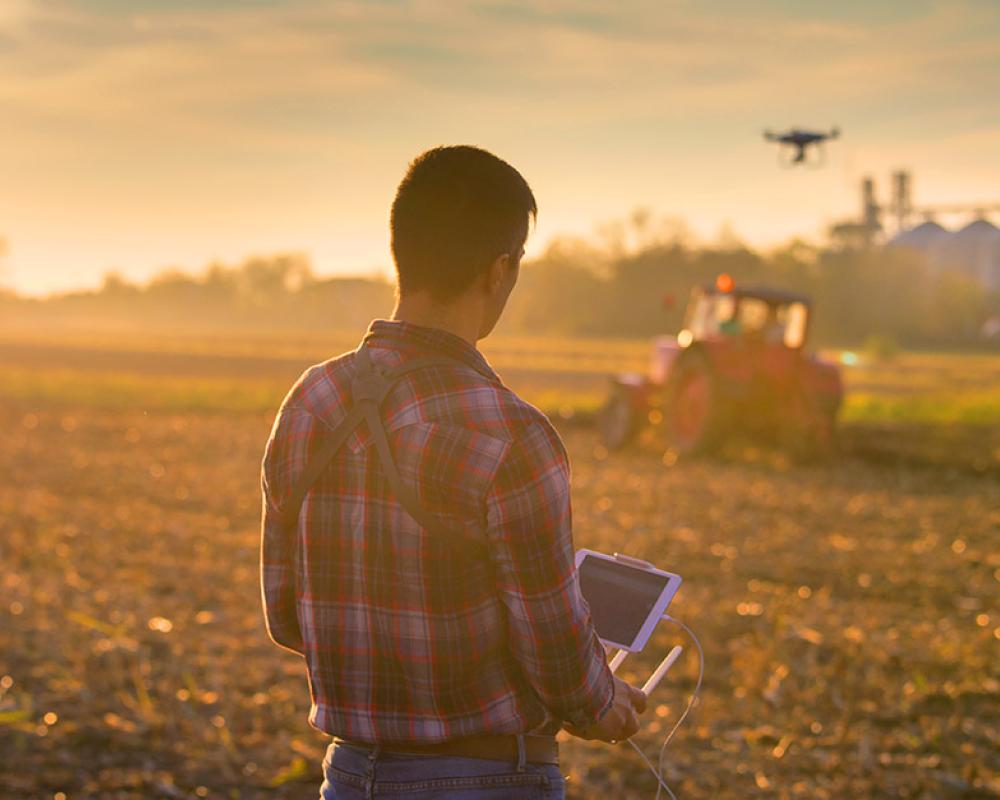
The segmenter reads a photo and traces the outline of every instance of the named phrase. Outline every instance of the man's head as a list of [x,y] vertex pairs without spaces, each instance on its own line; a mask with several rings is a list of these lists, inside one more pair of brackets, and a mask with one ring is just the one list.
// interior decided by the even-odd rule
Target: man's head
[[525,179],[512,166],[488,152],[471,146],[454,146],[431,149],[414,159],[398,188],[391,212],[392,251],[396,266],[401,298],[424,293],[439,304],[450,304],[471,293],[485,302],[486,328],[494,325],[516,280],[530,221],[538,213],[535,198]]

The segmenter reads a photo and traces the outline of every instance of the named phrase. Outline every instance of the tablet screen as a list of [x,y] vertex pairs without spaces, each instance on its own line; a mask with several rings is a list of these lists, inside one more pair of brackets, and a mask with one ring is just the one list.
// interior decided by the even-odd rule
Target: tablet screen
[[668,582],[669,577],[604,559],[587,556],[579,564],[579,576],[581,590],[590,607],[592,618],[598,635],[605,640],[627,644],[634,641]]

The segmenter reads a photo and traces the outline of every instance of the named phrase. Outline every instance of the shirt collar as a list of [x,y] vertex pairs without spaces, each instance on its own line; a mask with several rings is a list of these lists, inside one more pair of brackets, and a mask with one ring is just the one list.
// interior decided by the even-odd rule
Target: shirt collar
[[501,382],[499,377],[479,350],[460,336],[442,329],[422,326],[399,320],[376,319],[372,321],[363,341],[369,343],[373,346],[388,345],[395,349],[410,350],[416,353],[425,353],[429,351],[452,358],[474,369],[492,381]]

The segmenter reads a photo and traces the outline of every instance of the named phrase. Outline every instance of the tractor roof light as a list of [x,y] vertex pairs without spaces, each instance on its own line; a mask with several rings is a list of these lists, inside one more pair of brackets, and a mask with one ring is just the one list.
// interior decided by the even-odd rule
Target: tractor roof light
[[720,292],[727,293],[734,291],[735,284],[733,279],[728,273],[721,273],[716,280],[716,287]]

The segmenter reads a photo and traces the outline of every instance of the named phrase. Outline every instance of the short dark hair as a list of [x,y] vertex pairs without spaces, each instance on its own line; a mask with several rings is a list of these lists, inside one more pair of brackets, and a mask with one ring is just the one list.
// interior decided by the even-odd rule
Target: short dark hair
[[438,300],[453,299],[463,292],[501,255],[508,254],[516,259],[527,236],[529,219],[537,216],[537,205],[529,185],[520,173],[505,161],[486,151],[472,146],[436,147],[418,156],[410,165],[397,190],[391,212],[391,244],[401,294],[426,289]]

